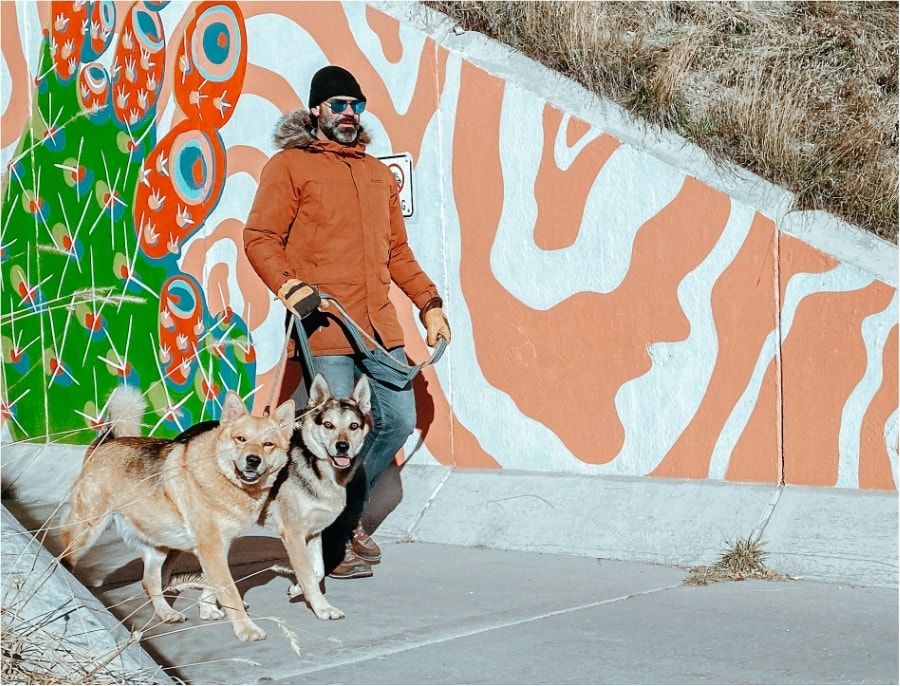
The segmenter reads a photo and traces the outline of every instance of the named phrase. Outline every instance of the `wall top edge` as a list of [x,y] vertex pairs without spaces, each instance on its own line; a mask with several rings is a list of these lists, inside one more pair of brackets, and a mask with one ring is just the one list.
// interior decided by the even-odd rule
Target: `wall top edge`
[[795,194],[737,165],[717,163],[698,146],[676,134],[636,119],[620,106],[589,91],[575,81],[552,70],[501,43],[478,33],[463,31],[448,17],[417,2],[368,0],[368,5],[423,32],[444,48],[495,75],[513,82],[555,106],[614,136],[623,142],[647,152],[675,168],[700,180],[773,219],[780,230],[835,258],[864,270],[885,283],[898,288],[898,246],[821,210],[794,210]]

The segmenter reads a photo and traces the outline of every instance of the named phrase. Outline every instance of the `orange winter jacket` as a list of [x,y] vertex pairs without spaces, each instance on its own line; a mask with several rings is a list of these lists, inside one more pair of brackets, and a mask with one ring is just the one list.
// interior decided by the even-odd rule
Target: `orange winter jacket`
[[[312,135],[309,114],[300,109],[284,117],[276,130],[275,143],[282,149],[265,164],[244,231],[244,247],[249,261],[273,294],[290,278],[304,281],[337,298],[351,317],[371,335],[377,334],[387,349],[403,345],[402,331],[387,293],[392,279],[420,309],[438,293],[435,286],[418,264],[409,246],[395,178],[386,166],[364,151],[369,139],[361,127],[357,145],[347,146],[331,141],[320,141]],[[335,314],[315,312],[304,320],[314,355],[352,354],[353,348]]]

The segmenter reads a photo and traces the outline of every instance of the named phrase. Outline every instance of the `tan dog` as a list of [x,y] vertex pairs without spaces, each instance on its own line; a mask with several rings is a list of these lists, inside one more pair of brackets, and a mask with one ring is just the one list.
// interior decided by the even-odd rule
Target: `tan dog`
[[[64,557],[73,567],[113,517],[124,539],[142,554],[144,562],[143,586],[158,617],[165,622],[183,622],[186,616],[174,610],[163,597],[162,580],[175,557],[169,551],[194,551],[219,603],[230,618],[236,636],[242,640],[261,640],[266,634],[249,619],[229,569],[226,555],[233,539],[257,521],[280,469],[287,463],[294,416],[293,400],[281,404],[271,416],[260,418],[249,415],[239,395],[230,390],[226,396],[220,421],[213,430],[188,431],[176,440],[130,437],[138,435],[145,404],[138,392],[120,386],[110,398],[109,412],[114,428],[89,446],[82,471],[71,490],[68,515],[63,529]],[[201,602],[201,617],[221,617],[209,593]]]

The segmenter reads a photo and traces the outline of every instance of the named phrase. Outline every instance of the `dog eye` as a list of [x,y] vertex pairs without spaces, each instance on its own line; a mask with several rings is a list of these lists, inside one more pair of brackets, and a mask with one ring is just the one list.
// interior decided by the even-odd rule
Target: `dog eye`
[[323,423],[326,429],[331,430],[335,428],[333,424],[330,422],[327,421]]
[[239,435],[234,437],[237,442],[242,443],[246,442],[247,439],[243,436]]
[[350,424],[349,429],[354,431],[358,429],[360,425],[359,424],[354,422]]
[[274,443],[272,442],[264,442],[263,445],[264,448],[269,448],[274,447]]

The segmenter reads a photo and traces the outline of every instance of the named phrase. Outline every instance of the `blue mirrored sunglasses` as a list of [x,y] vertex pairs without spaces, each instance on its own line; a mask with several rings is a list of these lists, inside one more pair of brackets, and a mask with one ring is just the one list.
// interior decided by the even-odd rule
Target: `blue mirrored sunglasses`
[[333,113],[337,114],[343,112],[349,104],[355,114],[360,114],[365,110],[366,102],[362,100],[355,100],[351,101],[341,100],[325,101]]

